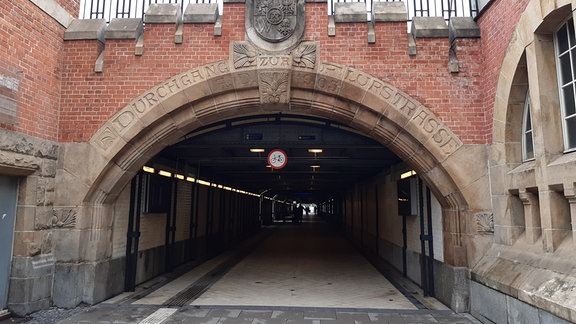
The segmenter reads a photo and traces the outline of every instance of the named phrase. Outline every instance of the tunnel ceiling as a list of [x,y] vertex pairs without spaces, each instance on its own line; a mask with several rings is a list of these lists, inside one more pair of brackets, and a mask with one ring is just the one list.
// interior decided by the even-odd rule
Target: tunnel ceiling
[[[256,193],[266,192],[266,196],[272,197],[277,194],[279,198],[307,202],[319,202],[328,199],[349,188],[354,184],[368,178],[401,161],[396,155],[376,141],[353,132],[349,127],[323,119],[289,115],[267,115],[263,116],[236,119],[203,127],[187,135],[184,140],[163,150],[156,158],[165,164],[169,163],[180,170],[185,170],[201,179]],[[280,149],[286,152],[288,159],[286,166],[281,169],[273,169],[267,166],[268,153],[274,149]],[[262,153],[251,153],[250,148],[265,149]],[[322,153],[311,153],[308,149],[322,149]]]

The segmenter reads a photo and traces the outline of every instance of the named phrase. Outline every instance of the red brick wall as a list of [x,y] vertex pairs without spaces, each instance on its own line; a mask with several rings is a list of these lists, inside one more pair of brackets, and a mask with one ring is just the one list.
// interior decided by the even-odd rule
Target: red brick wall
[[[366,23],[350,24],[337,24],[336,37],[327,37],[327,25],[326,4],[309,2],[306,6],[306,40],[321,42],[321,59],[346,65],[359,69],[383,79],[413,96],[437,114],[467,143],[486,143],[481,93],[478,89],[481,74],[480,39],[460,40],[461,50],[458,54],[461,62],[461,73],[451,74],[448,70],[448,39],[417,39],[418,55],[413,57],[408,55],[407,23],[382,23],[376,25],[377,44],[367,44],[367,27]],[[229,57],[229,41],[244,39],[244,4],[225,4],[221,37],[213,36],[213,25],[185,25],[183,45],[173,44],[174,25],[148,25],[145,34],[145,48],[143,57],[134,56],[134,41],[107,40],[104,72],[98,77],[99,81],[89,87],[100,93],[83,105],[63,93],[60,141],[85,141],[112,115],[132,99],[166,78],[194,67]],[[79,85],[68,77],[68,68],[64,68],[63,89],[72,92]],[[78,122],[76,112],[79,108],[87,117],[82,125],[86,132],[78,132],[74,130]],[[86,78],[95,79],[96,74],[91,71],[92,66],[86,66]],[[68,42],[67,47],[75,48],[82,45],[75,42]]]
[[486,109],[486,118],[485,131],[488,142],[492,142],[492,121],[494,113],[493,110],[499,73],[505,56],[507,47],[521,15],[530,0],[493,0],[490,7],[482,13],[477,22],[481,29],[482,33],[482,45],[481,50],[484,61],[482,69],[483,76],[481,82],[482,96],[483,100],[482,104]]
[[[130,101],[152,86],[174,75],[207,63],[228,58],[230,41],[244,40],[244,4],[226,4],[223,17],[222,36],[213,36],[214,25],[184,25],[184,44],[174,44],[174,25],[149,24],[145,29],[144,56],[135,56],[135,40],[109,40],[103,45],[96,41],[69,41],[62,47],[63,28],[29,2],[14,4],[0,1],[0,26],[1,38],[16,46],[0,47],[0,56],[9,58],[8,62],[24,72],[21,90],[22,97],[19,109],[19,124],[15,126],[0,126],[40,137],[62,141],[86,141],[106,120]],[[337,24],[336,37],[327,37],[326,3],[306,3],[306,40],[321,42],[321,59],[338,63],[362,70],[386,81],[411,95],[437,114],[466,144],[488,144],[491,139],[492,110],[498,74],[510,36],[519,16],[528,0],[497,0],[478,20],[482,29],[482,39],[458,39],[458,56],[461,72],[453,74],[448,71],[448,39],[416,39],[418,55],[409,57],[406,23],[376,23],[376,44],[367,44],[367,25],[363,23]],[[97,57],[104,46],[105,52],[104,73],[94,73],[94,65]],[[78,3],[61,0],[63,6],[77,11]],[[21,14],[16,17],[8,13],[13,9]]]
[[[58,132],[58,111],[60,95],[60,75],[62,40],[65,29],[53,19],[37,7],[31,1],[0,1],[0,74],[9,76],[15,73],[21,81],[18,88],[17,97],[19,101],[17,109],[17,125],[0,125],[0,127],[56,141]],[[60,2],[67,3],[69,8],[74,9],[76,1],[62,0]]]
[[[147,24],[144,36],[144,55],[135,57],[135,40],[107,40],[105,46],[104,72],[94,73],[94,65],[96,58],[95,46],[84,42],[72,41],[66,42],[65,61],[62,84],[63,88],[60,141],[87,141],[103,123],[126,104],[146,90],[169,77],[211,62],[228,59],[230,41],[244,39],[244,4],[227,4],[223,18],[222,36],[214,36],[214,24],[184,24],[183,44],[174,44],[175,24]],[[86,47],[91,48],[87,64],[68,64],[74,56],[84,53]],[[81,125],[82,130],[77,132],[77,125]]]

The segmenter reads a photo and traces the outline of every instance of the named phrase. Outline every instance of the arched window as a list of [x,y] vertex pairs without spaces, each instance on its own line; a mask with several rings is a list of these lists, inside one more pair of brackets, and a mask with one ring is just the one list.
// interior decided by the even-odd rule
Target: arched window
[[576,150],[576,70],[576,38],[574,30],[574,20],[571,18],[565,22],[555,34],[555,43],[558,77],[560,92],[560,98],[563,129],[564,147],[565,151],[571,151]]
[[522,157],[523,161],[528,161],[534,159],[534,146],[532,125],[531,114],[531,106],[529,92],[527,92],[524,107],[522,127]]

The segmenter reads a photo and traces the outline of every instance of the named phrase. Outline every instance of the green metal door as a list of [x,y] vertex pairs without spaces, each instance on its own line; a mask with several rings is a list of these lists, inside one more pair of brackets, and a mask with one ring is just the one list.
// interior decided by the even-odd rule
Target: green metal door
[[16,207],[18,187],[18,178],[14,177],[0,176],[0,310],[5,309],[7,305],[8,289],[11,261],[12,255],[13,237],[16,213]]

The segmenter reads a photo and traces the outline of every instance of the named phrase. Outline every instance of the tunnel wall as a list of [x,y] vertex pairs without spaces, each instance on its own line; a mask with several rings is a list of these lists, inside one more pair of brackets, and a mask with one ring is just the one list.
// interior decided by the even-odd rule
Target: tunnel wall
[[[400,164],[366,182],[357,184],[354,188],[347,193],[342,201],[342,214],[333,216],[350,239],[377,263],[383,261],[394,268],[396,272],[405,274],[408,279],[420,285],[422,284],[421,268],[420,221],[420,213],[406,216],[400,216],[398,204],[398,190],[397,183],[402,172],[409,170],[404,164]],[[444,303],[452,307],[460,308],[468,302],[468,280],[466,275],[467,271],[463,268],[453,267],[443,263],[443,235],[442,208],[435,196],[431,194],[431,205],[432,235],[434,255],[434,281],[438,283],[435,288],[436,296]],[[403,217],[406,218],[406,265],[404,268],[403,253]],[[427,255],[431,255],[427,244],[425,250]],[[427,204],[425,195],[422,203]]]
[[[136,285],[190,262],[200,262],[225,250],[258,231],[260,227],[259,212],[259,198],[216,187],[203,185],[185,180],[172,179],[176,184],[177,190],[175,201],[176,220],[175,224],[174,243],[166,245],[168,213],[151,213],[141,212],[140,217],[140,234],[136,274]],[[114,205],[115,219],[112,236],[113,240],[113,249],[111,265],[117,270],[109,272],[114,277],[109,280],[122,283],[125,269],[130,196],[130,186],[126,186]],[[119,293],[123,290],[117,288],[115,293]]]

